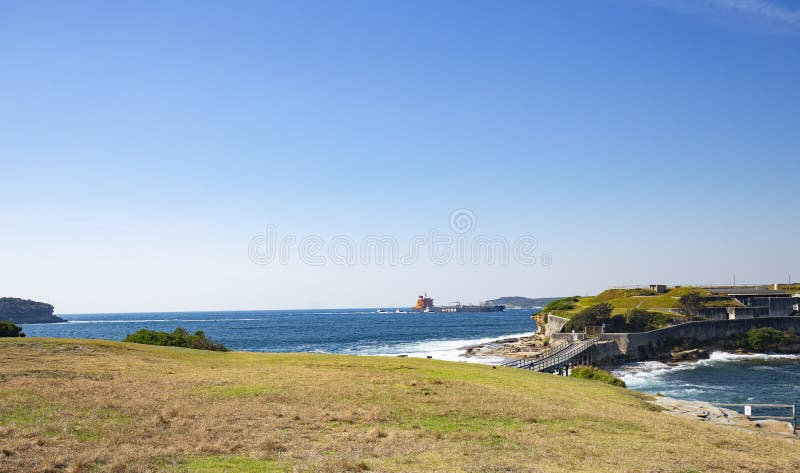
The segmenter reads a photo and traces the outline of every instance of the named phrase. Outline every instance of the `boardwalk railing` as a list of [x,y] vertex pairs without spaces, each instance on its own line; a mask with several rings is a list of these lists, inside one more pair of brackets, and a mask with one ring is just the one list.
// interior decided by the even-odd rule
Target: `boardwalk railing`
[[505,366],[544,372],[555,372],[574,364],[584,363],[587,364],[591,362],[593,348],[595,344],[601,340],[601,338],[593,338],[576,342],[569,342],[549,350],[541,355],[513,361],[503,364]]
[[[797,435],[797,410],[796,405],[792,404],[744,404],[716,403],[713,405],[720,407],[733,407],[742,408],[745,416],[752,420],[756,419],[771,420],[781,420],[789,422],[791,424],[794,434]],[[791,411],[791,416],[760,415],[752,415],[752,408],[779,409],[787,409]]]
[[542,352],[532,356],[521,359],[513,360],[502,364],[502,366],[521,368],[531,363],[536,360],[539,360],[551,357],[565,350],[574,344],[574,342],[562,342]]

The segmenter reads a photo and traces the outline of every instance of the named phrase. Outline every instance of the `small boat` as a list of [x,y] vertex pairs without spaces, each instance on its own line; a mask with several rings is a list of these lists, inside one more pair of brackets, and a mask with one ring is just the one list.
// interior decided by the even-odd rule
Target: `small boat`
[[430,313],[432,312],[430,308],[431,307],[426,307],[423,311],[423,313]]
[[381,308],[378,308],[376,312],[377,313],[381,314],[388,313]]
[[402,314],[407,313],[400,308],[397,308],[395,312],[397,314]]

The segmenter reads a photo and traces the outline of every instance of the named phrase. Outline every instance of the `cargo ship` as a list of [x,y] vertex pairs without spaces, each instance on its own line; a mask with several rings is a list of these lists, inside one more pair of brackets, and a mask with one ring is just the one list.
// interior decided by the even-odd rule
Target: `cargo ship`
[[488,304],[472,305],[463,305],[459,302],[455,302],[450,305],[438,307],[434,305],[433,299],[424,294],[419,296],[413,310],[416,312],[430,313],[431,312],[443,312],[447,313],[452,312],[500,312],[504,311],[506,307],[503,305],[492,305]]

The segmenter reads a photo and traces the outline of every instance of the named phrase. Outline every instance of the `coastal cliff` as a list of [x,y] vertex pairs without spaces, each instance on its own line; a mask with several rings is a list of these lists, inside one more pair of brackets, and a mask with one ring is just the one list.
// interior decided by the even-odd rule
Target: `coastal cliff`
[[0,299],[0,321],[8,321],[17,324],[28,324],[51,323],[65,322],[65,320],[53,315],[54,306],[48,304],[34,301],[8,297],[4,297]]

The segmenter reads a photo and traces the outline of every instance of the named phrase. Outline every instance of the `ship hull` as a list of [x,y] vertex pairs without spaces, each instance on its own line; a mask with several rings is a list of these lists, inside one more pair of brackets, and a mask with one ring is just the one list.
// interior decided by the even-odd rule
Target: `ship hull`
[[501,312],[505,310],[505,305],[487,305],[467,306],[460,305],[456,306],[435,307],[435,312]]

